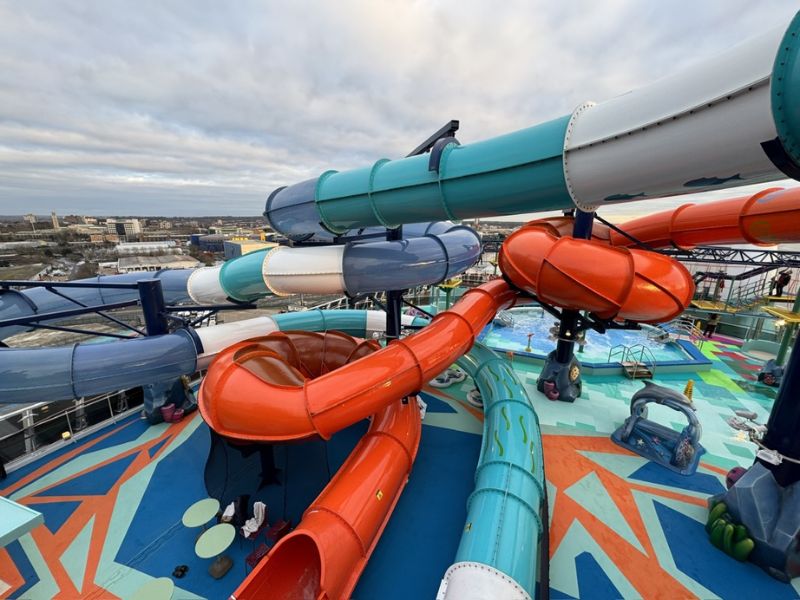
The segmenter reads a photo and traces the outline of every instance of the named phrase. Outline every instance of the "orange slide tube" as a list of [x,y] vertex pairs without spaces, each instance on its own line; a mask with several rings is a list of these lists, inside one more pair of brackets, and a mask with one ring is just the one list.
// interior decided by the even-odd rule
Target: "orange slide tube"
[[401,340],[396,340],[381,350],[315,378],[288,385],[269,382],[242,366],[237,354],[252,342],[239,342],[219,353],[211,364],[200,390],[198,403],[203,419],[220,435],[235,439],[268,442],[295,440],[318,436],[327,439],[334,433],[383,409],[389,402],[415,393],[470,349],[476,337],[498,310],[513,305],[516,295],[503,280],[495,280],[465,293],[453,308],[436,316],[422,331]]
[[[747,243],[759,245],[800,242],[800,188],[785,189],[779,188],[769,188],[754,195],[700,204],[684,204],[675,209],[659,212],[621,224],[622,229],[637,239],[654,247],[674,245],[682,249],[690,249],[698,245],[730,244]],[[631,240],[614,231],[609,231],[610,241],[614,246],[629,246],[634,244]]]
[[405,402],[397,400],[376,414],[368,431],[328,485],[305,513],[299,526],[277,544],[231,596],[234,600],[260,600],[264,598],[334,600],[349,598],[383,530],[406,483],[418,449],[421,430],[420,412],[415,397]]
[[602,241],[578,239],[563,235],[567,228],[571,228],[571,219],[560,217],[530,222],[510,235],[503,244],[498,260],[502,273],[517,287],[554,306],[577,310],[586,310],[604,319],[619,318],[648,323],[667,321],[681,314],[691,300],[694,292],[694,284],[690,274],[684,266],[672,258],[643,250],[613,247]]

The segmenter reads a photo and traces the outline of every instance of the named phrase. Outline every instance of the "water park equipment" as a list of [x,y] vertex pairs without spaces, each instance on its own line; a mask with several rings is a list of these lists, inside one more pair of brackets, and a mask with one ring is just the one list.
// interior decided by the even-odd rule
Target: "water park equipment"
[[757,376],[757,380],[772,387],[780,387],[784,373],[784,367],[776,363],[775,359],[769,359],[764,364]]
[[[798,90],[796,18],[788,32],[777,29],[685,73],[597,105],[583,104],[570,116],[498,138],[462,146],[448,139],[429,156],[378,162],[368,168],[325,175],[272,192],[264,214],[275,229],[292,238],[343,235],[354,229],[378,225],[391,228],[415,220],[488,216],[577,207],[577,215],[562,232],[552,221],[529,225],[502,250],[507,259],[506,281],[497,280],[469,292],[450,310],[437,316],[424,330],[300,385],[272,385],[245,368],[248,342],[236,344],[247,331],[242,325],[205,334],[184,330],[163,336],[108,344],[91,359],[85,346],[51,355],[1,354],[15,365],[0,374],[9,398],[42,398],[42,391],[66,397],[176,376],[197,367],[198,353],[217,354],[201,391],[200,406],[210,426],[227,437],[265,442],[327,435],[370,414],[379,428],[359,447],[357,456],[337,478],[368,510],[364,527],[352,537],[332,515],[344,510],[347,498],[332,491],[318,497],[295,536],[284,538],[268,570],[263,562],[244,583],[241,595],[301,588],[326,590],[330,597],[350,591],[388,516],[376,490],[358,487],[360,479],[372,483],[385,466],[393,473],[387,498],[395,502],[413,460],[413,444],[394,444],[388,439],[412,428],[416,408],[401,402],[470,349],[479,330],[523,291],[562,308],[559,346],[569,348],[581,318],[604,328],[618,319],[656,323],[682,309],[694,286],[683,269],[658,255],[615,247],[591,237],[591,211],[598,205],[723,188],[772,179],[797,172]],[[288,248],[271,255],[248,255],[222,269],[198,271],[189,287],[197,301],[219,301],[228,297],[246,301],[271,291],[290,293]],[[315,291],[348,290],[345,253],[335,246],[323,256],[305,247],[294,255]],[[385,290],[404,286],[393,255],[408,244],[389,239],[370,260]],[[791,448],[786,432],[797,429],[797,410],[779,399],[773,414],[790,415],[770,426],[776,444]],[[468,565],[448,575],[454,594],[464,573],[483,573],[482,562],[457,559]],[[601,281],[594,270],[596,253],[608,260],[618,281]],[[511,595],[529,589],[529,573],[507,574]],[[442,250],[434,278],[451,275],[449,250]],[[527,489],[525,503],[534,508],[536,487],[527,476],[519,483]],[[483,474],[515,473],[516,469],[484,463]],[[39,364],[44,358],[57,358],[57,374]],[[34,310],[18,295],[13,310]],[[439,243],[424,236],[418,246],[433,249]],[[337,553],[333,545],[347,537],[348,549]],[[568,365],[560,351],[554,363]],[[20,380],[18,370],[31,372]],[[360,478],[347,479],[349,470]]]
[[413,394],[454,362],[472,346],[478,334],[498,310],[512,305],[516,295],[503,280],[495,280],[467,291],[451,309],[438,314],[421,331],[395,342],[363,359],[299,385],[280,385],[258,378],[237,363],[236,354],[239,348],[235,345],[220,352],[211,365],[200,389],[199,406],[205,420],[216,432],[228,438],[252,441],[282,441],[305,438],[317,435],[326,440],[335,432],[373,414],[391,400]]
[[599,104],[583,103],[571,114],[531,128],[475,143],[459,145],[453,138],[445,141],[437,154],[393,160],[381,159],[370,166],[345,172],[327,171],[317,178],[275,190],[267,200],[265,216],[272,227],[285,235],[325,234],[378,225],[391,228],[407,222],[496,216],[576,207],[589,211],[600,205],[691,193],[777,179],[798,168],[800,149],[796,143],[800,127],[796,98],[800,73],[794,66],[799,49],[793,39],[797,17],[788,29],[781,26],[682,72]]
[[[631,414],[619,428],[613,432],[611,438],[615,443],[660,465],[684,475],[690,475],[696,472],[700,457],[705,451],[700,442],[702,429],[690,399],[685,395],[646,380],[643,389],[636,392],[632,398],[630,409]],[[665,406],[683,414],[689,422],[681,432],[647,419],[648,413],[647,405],[651,403]]]
[[545,493],[543,460],[538,419],[526,392],[508,363],[487,347],[476,343],[468,354],[459,359],[458,364],[470,374],[479,390],[484,405],[484,418],[482,444],[475,475],[475,488],[467,502],[468,510],[466,522],[454,561],[445,573],[436,600],[494,598],[527,600],[536,596],[540,561],[549,559],[541,554],[540,541],[545,531],[542,514]]
[[[253,573],[242,583],[233,595],[240,600],[270,596],[283,598],[308,597],[302,590],[314,590],[310,597],[344,598],[349,596],[375,545],[407,480],[416,454],[420,436],[420,412],[414,399],[398,399],[377,411],[370,427],[337,474],[305,513],[298,527],[278,543]],[[260,379],[284,386],[296,385],[355,362],[380,348],[375,341],[361,341],[339,332],[295,332],[275,333],[234,345],[237,364]]]
[[[173,382],[182,376],[206,368],[218,351],[242,340],[280,330],[329,328],[367,338],[385,330],[385,314],[378,311],[353,311],[349,310],[323,311],[316,310],[261,317],[196,329],[179,329],[169,334],[94,344],[77,343],[69,346],[45,348],[0,348],[0,403],[9,403],[66,400],[157,382]],[[406,325],[422,325],[428,320],[404,315],[403,320]]]

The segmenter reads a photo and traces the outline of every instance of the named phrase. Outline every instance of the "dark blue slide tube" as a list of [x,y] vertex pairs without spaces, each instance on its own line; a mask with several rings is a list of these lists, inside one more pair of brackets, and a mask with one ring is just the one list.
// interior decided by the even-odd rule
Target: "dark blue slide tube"
[[102,343],[88,343],[49,348],[26,348],[0,349],[0,404],[66,400],[139,386],[148,383],[174,379],[184,374],[192,374],[196,369],[197,350],[191,334],[183,329],[171,334]]
[[[79,305],[42,287],[22,290],[11,290],[0,293],[0,320],[77,308]],[[166,304],[173,304],[191,301],[187,291],[187,281],[194,269],[180,269],[149,272],[135,272],[118,275],[100,276],[75,281],[89,283],[135,283],[141,280],[157,279],[161,281]],[[87,306],[96,306],[104,304],[136,300],[140,297],[137,289],[82,288],[69,288],[57,288],[59,292]],[[22,326],[0,327],[0,340],[21,332],[28,331],[28,327]]]
[[480,237],[472,229],[446,222],[437,222],[429,224],[414,225],[403,227],[403,240],[348,244],[344,252],[343,265],[344,282],[347,292],[352,295],[375,292],[391,289],[400,290],[422,285],[429,285],[441,282],[465,270],[479,259],[481,248]]

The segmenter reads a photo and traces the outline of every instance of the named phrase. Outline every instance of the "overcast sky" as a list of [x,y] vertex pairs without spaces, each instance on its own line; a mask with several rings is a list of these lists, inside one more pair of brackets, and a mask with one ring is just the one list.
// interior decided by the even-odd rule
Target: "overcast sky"
[[[450,118],[461,120],[460,141],[466,143],[518,129],[568,113],[584,100],[603,101],[722,50],[791,16],[798,6],[794,0],[645,1],[641,0],[539,1],[460,1],[210,2],[198,0],[117,2],[0,0],[0,214],[50,213],[166,215],[259,214],[270,190],[334,169],[362,166],[382,157],[400,157]],[[641,203],[604,210],[604,215],[617,217],[655,208]]]

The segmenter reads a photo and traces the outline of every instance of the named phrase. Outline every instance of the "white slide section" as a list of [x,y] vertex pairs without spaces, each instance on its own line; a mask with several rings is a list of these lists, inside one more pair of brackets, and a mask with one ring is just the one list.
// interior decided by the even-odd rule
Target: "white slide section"
[[775,167],[766,155],[760,144],[778,137],[770,108],[770,77],[785,25],[745,42],[717,57],[696,64],[688,69],[597,105],[587,103],[575,111],[565,141],[564,166],[571,194],[577,206],[588,209],[605,203],[652,198],[675,194],[675,175],[679,173],[685,194],[709,189],[732,186],[740,178],[747,184],[775,179]]

